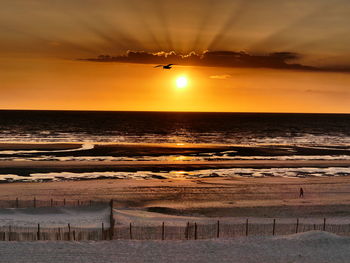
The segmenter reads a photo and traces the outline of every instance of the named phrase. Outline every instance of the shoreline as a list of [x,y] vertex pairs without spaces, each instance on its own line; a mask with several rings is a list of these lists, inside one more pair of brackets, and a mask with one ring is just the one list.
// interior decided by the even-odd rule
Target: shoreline
[[[113,143],[91,142],[40,142],[36,143],[30,142],[22,142],[16,143],[4,142],[0,142],[0,157],[6,157],[17,156],[22,157],[39,156],[34,151],[40,151],[39,154],[48,154],[60,157],[67,156],[67,152],[62,152],[62,150],[69,150],[69,156],[112,156],[116,157],[149,156],[159,156],[176,155],[199,156],[208,154],[234,156],[288,156],[299,155],[303,156],[318,155],[350,155],[350,147],[346,145],[297,145],[275,144],[256,144],[248,145],[244,144],[240,145],[230,144],[202,144],[180,143]],[[7,151],[14,152],[10,154],[6,154]],[[88,148],[83,145],[93,146]],[[26,151],[25,155],[20,151]]]

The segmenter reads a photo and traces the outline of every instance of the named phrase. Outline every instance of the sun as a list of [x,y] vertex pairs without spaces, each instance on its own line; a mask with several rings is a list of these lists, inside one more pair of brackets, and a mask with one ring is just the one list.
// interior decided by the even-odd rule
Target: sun
[[176,87],[179,88],[183,88],[187,87],[188,83],[188,80],[186,76],[179,76],[178,78],[177,76],[176,83]]

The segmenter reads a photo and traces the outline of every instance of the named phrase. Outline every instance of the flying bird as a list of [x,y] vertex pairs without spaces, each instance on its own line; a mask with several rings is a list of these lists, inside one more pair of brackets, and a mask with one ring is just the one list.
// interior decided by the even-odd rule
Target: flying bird
[[158,65],[153,68],[162,67],[164,69],[171,69],[174,64],[170,64],[166,65]]

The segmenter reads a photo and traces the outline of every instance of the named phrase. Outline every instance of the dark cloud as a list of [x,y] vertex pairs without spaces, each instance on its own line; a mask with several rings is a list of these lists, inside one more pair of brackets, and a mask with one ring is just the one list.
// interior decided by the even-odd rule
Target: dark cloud
[[289,62],[299,58],[298,54],[290,52],[278,52],[262,55],[255,55],[244,52],[222,51],[209,51],[199,54],[192,52],[186,55],[181,55],[174,52],[161,52],[153,53],[141,51],[128,51],[126,55],[119,56],[101,55],[96,58],[81,59],[86,61],[101,62],[115,62],[128,63],[151,64],[167,64],[169,63],[183,65],[187,65],[221,67],[230,67],[263,68],[287,69],[306,70],[320,70],[317,68]]

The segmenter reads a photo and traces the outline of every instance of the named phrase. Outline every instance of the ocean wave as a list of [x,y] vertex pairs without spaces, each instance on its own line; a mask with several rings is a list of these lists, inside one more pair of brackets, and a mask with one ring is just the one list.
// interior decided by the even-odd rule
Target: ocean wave
[[55,153],[74,152],[79,151],[92,149],[94,148],[94,144],[88,143],[83,143],[81,147],[79,148],[72,149],[58,150],[55,149],[51,150],[5,150],[1,151],[0,149],[0,155],[15,155],[24,154],[43,153]]
[[[4,157],[0,157],[0,161],[57,161],[61,162],[70,161],[75,161],[79,162],[88,161],[96,162],[105,161],[166,161],[164,162],[173,161],[181,161],[185,162],[196,161],[219,161],[242,160],[278,160],[282,161],[293,160],[350,160],[350,155],[302,155],[280,156],[239,156],[217,155],[213,153],[209,153],[205,155],[201,153],[201,156],[196,155],[175,155],[153,156],[133,156],[135,157],[121,156],[117,157],[113,156],[55,156],[45,155],[34,157]],[[78,152],[78,149],[74,150]]]
[[264,169],[242,168],[218,169],[206,169],[190,171],[180,171],[158,172],[147,171],[127,172],[118,172],[114,171],[104,172],[83,172],[83,173],[67,172],[32,173],[30,176],[21,176],[14,174],[0,174],[0,182],[35,182],[54,181],[77,180],[108,179],[188,179],[201,178],[224,177],[245,177],[252,178],[275,177],[300,178],[309,177],[323,177],[346,176],[350,176],[350,167],[344,167],[312,168],[304,167],[306,168],[268,168]]

